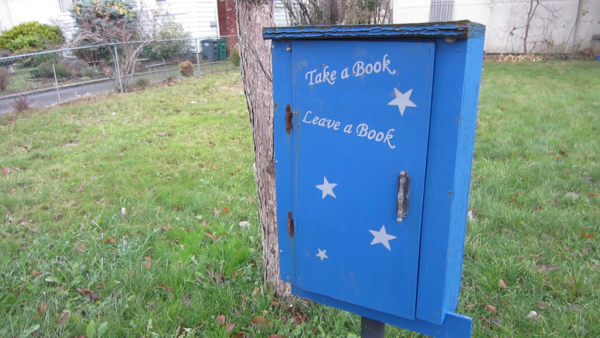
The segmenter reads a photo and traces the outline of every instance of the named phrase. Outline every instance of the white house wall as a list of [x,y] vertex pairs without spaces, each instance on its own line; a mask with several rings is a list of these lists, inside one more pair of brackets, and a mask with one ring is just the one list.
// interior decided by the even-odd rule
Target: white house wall
[[[139,8],[165,10],[174,20],[182,25],[186,31],[190,33],[192,37],[218,37],[219,33],[218,28],[217,0],[166,0],[162,1],[150,0],[134,0],[137,4]],[[69,13],[61,13],[60,9],[59,0],[0,0],[0,25],[1,29],[6,30],[24,22],[35,21],[48,24],[60,24],[65,31],[65,35],[69,36],[72,32],[72,20]]]
[[393,23],[416,23],[429,22],[430,6],[432,0],[394,0],[393,7]]
[[578,23],[574,35],[574,44],[575,48],[579,49],[592,48],[596,53],[600,53],[600,41],[592,41],[592,37],[595,35],[600,35],[600,0],[581,0],[583,3],[580,9]]
[[[600,0],[542,0],[543,6],[538,7],[534,20],[532,20],[528,40],[528,51],[540,53],[560,53],[571,52],[591,47],[600,48],[600,42],[591,42],[592,36],[600,34]],[[454,0],[452,20],[469,20],[486,25],[486,32],[485,51],[491,53],[523,53],[523,41],[524,29],[518,27],[523,27],[526,21],[529,1],[525,0]],[[409,23],[428,22],[431,0],[394,0],[394,10],[393,23]]]
[[486,25],[487,27],[490,14],[490,0],[454,0],[454,8],[452,16],[452,21],[464,20],[468,20]]
[[57,18],[60,13],[60,9],[58,0],[0,0],[0,25],[2,30],[7,30],[15,26],[26,22],[35,21],[46,24],[51,24],[53,20]]
[[275,0],[274,3],[274,18],[276,26],[289,26],[289,23],[287,15],[285,8],[283,4],[280,0]]
[[[572,47],[577,14],[578,0],[557,0],[553,1],[544,1],[547,7],[539,6],[530,26],[527,47],[528,51],[545,53],[550,52],[561,52],[570,51]],[[524,51],[523,43],[524,29],[527,19],[527,15],[529,8],[529,2],[512,1],[504,3],[498,3],[491,7],[490,14],[489,31],[486,37],[489,41],[486,45],[486,52],[520,53]]]
[[176,22],[181,24],[186,31],[190,33],[192,37],[210,37],[215,38],[219,36],[218,23],[217,0],[167,0],[163,1],[149,0],[138,0],[144,9],[151,10],[158,10],[162,12],[167,12]]

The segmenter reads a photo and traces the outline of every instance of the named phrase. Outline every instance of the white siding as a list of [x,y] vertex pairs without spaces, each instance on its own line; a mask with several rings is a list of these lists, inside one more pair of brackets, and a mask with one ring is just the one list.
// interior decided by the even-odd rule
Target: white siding
[[283,4],[280,0],[275,0],[274,5],[274,18],[276,26],[289,26],[286,10]]
[[[539,53],[555,52],[560,53],[571,52],[591,47],[600,50],[600,42],[596,43],[591,41],[592,35],[600,33],[600,0],[543,0],[544,6],[538,7],[536,16],[531,25],[528,40],[528,50]],[[469,20],[486,25],[486,32],[485,51],[493,53],[518,53],[523,52],[523,29],[512,30],[516,27],[523,27],[529,2],[525,0],[495,0],[493,5],[487,0],[455,0],[454,5],[452,20]],[[429,11],[431,0],[394,0],[393,23],[406,23],[427,22],[429,18]]]
[[33,21],[37,21],[46,24],[51,24],[53,20],[60,14],[60,9],[58,0],[0,0],[0,21],[3,30],[7,30],[22,23]]
[[420,23],[429,21],[430,6],[431,0],[395,0],[393,4],[393,23]]
[[[149,0],[135,0],[138,4],[138,8],[144,8],[148,10],[159,9],[166,11],[190,33],[192,37],[218,37],[217,0],[167,0],[163,1]],[[65,31],[66,36],[72,35],[72,26],[73,22],[68,12],[64,14],[60,12],[59,0],[0,0],[0,25],[3,30],[7,30],[21,23],[31,21],[37,21],[43,23],[58,23]]]
[[164,1],[148,0],[138,0],[142,6],[147,10],[160,10],[167,13],[177,22],[181,24],[186,31],[190,33],[192,37],[210,37],[215,38],[219,36],[218,26],[217,5],[217,0],[168,0]]

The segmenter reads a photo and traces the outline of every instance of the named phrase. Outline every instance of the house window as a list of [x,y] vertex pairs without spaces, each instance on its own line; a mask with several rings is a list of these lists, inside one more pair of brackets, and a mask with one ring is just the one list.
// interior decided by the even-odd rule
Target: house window
[[62,13],[69,12],[69,11],[72,7],[73,3],[74,0],[58,0],[59,2],[60,10]]

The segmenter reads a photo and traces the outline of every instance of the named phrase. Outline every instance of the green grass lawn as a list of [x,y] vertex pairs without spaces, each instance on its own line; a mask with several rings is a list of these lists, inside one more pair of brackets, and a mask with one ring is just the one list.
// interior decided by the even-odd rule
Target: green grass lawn
[[[267,337],[276,334],[286,337],[358,337],[360,318],[344,312],[298,300],[291,305],[275,298],[262,281],[260,230],[257,219],[256,189],[253,179],[253,149],[248,116],[239,76],[233,72],[224,72],[129,94],[98,96],[74,103],[0,118],[0,208],[4,219],[0,224],[0,337]],[[474,317],[474,337],[600,337],[600,121],[600,63],[568,62],[506,64],[486,62],[481,94],[470,208],[474,218],[468,226],[461,300],[457,312]],[[387,337],[418,337],[405,331],[388,327]],[[535,319],[526,318],[531,311],[539,313]],[[248,228],[238,225],[246,220]]]

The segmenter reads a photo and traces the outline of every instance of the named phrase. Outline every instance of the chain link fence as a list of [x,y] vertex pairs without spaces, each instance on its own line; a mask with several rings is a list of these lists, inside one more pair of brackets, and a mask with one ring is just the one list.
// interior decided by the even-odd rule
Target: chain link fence
[[[183,75],[178,66],[185,61],[184,73],[188,76],[195,76],[232,67],[229,59],[232,48],[237,42],[237,36],[223,36],[218,39],[211,37],[162,40],[91,46],[87,47],[71,48],[20,55],[0,55],[0,115],[15,111],[24,105],[31,108],[49,106],[84,96],[110,92],[126,92],[143,88],[159,82],[169,82]],[[127,57],[133,50],[137,50],[137,56]]]

